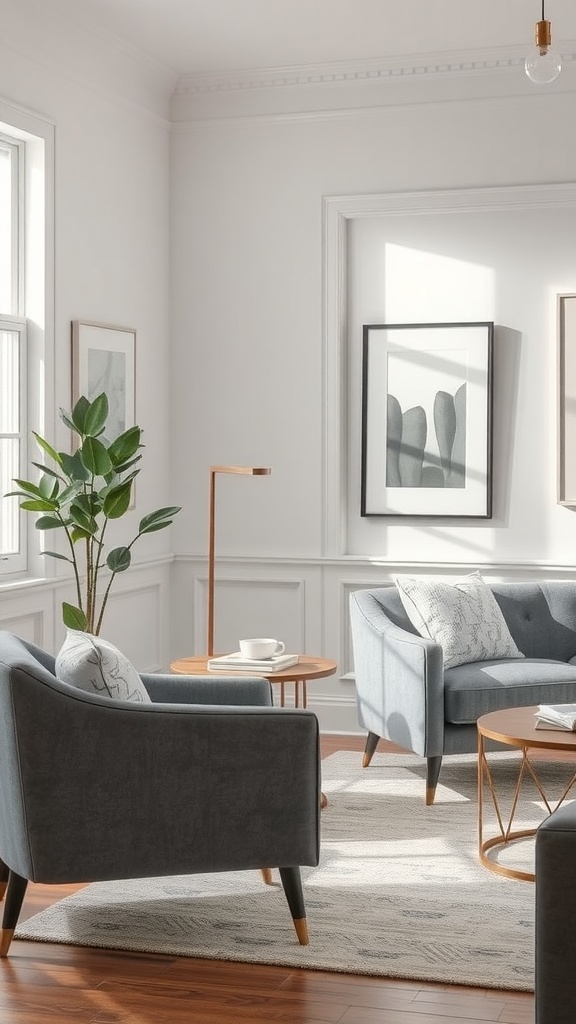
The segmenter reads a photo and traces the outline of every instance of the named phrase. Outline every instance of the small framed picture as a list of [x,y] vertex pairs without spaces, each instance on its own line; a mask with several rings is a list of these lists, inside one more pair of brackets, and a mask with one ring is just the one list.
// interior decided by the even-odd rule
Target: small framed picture
[[109,413],[107,428],[111,440],[135,424],[135,373],[136,329],[86,321],[72,321],[72,400],[73,406],[82,395],[91,401],[104,391],[108,395]]
[[557,319],[558,325],[558,370],[557,374],[558,388],[558,412],[557,416],[558,430],[558,504],[570,507],[576,505],[576,294],[559,294],[558,299]]
[[365,325],[363,329],[362,440],[361,516],[492,517],[492,375],[494,324],[490,322],[381,325]]

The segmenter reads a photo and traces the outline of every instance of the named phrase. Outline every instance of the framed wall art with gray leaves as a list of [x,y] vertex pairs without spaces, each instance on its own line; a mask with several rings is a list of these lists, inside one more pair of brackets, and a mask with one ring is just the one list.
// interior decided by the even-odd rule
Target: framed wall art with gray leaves
[[363,326],[361,516],[396,516],[492,518],[492,381],[494,329],[493,322],[464,322],[460,323],[369,325]]

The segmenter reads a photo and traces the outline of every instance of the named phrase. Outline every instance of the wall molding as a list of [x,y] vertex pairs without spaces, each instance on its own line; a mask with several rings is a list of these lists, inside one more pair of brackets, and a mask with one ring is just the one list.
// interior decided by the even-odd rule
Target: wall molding
[[[329,87],[395,79],[410,79],[428,77],[446,77],[480,75],[497,71],[515,71],[523,66],[526,48],[515,46],[473,50],[462,52],[440,52],[381,59],[369,59],[246,69],[219,73],[184,74],[179,77],[174,95],[197,95],[209,93],[291,88],[314,85]],[[565,66],[576,60],[576,43],[567,43],[562,48],[562,61]]]
[[[278,579],[261,575],[262,569],[266,566],[271,572],[281,566],[298,568],[315,567],[322,569],[336,568],[351,571],[356,568],[364,573],[372,569],[375,575],[364,580],[367,587],[373,585],[374,576],[408,571],[434,574],[468,572],[478,569],[490,575],[513,576],[533,573],[543,577],[547,573],[558,575],[568,574],[572,579],[576,574],[576,563],[557,563],[545,560],[491,561],[481,561],[395,560],[364,555],[318,556],[225,556],[218,556],[218,566],[252,569],[259,574],[229,577],[235,582],[274,582],[294,584],[294,578]],[[206,554],[181,554],[174,557],[174,563],[180,565],[206,565]],[[357,583],[357,581],[342,580],[343,583]],[[228,578],[218,576],[218,580]],[[204,582],[206,577],[204,568]]]

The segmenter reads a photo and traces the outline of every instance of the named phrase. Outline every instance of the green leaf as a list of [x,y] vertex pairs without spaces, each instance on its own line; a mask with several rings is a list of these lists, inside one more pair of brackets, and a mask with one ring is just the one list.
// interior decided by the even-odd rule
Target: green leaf
[[70,515],[73,526],[83,531],[84,535],[93,536],[98,532],[98,524],[94,518],[88,514],[74,502],[70,508]]
[[48,512],[55,511],[58,507],[56,503],[43,499],[32,499],[21,502],[20,506],[21,510],[39,512]]
[[157,532],[171,525],[174,520],[168,519],[170,520],[162,520],[162,521],[152,525],[150,525],[143,531],[139,531],[139,536],[150,533]]
[[84,514],[89,517],[96,517],[102,510],[102,502],[97,492],[88,492],[90,493],[79,492],[76,496],[73,502],[74,507],[81,509]]
[[77,542],[82,540],[86,540],[90,538],[91,534],[83,530],[78,527],[74,526],[71,530],[71,539],[73,544],[77,543]]
[[43,497],[43,495],[39,485],[33,483],[29,481],[23,480],[18,478],[14,478],[14,482],[24,491],[28,493],[37,497]]
[[32,465],[39,469],[42,473],[60,481],[65,481],[61,474],[43,464],[36,462],[32,462]]
[[60,417],[67,427],[68,426],[74,433],[81,433],[68,413],[64,409],[60,408],[59,413]]
[[139,526],[139,534],[153,532],[171,524],[164,522],[161,526],[162,521],[177,514],[181,509],[181,507],[171,506],[162,508],[148,514],[141,519]]
[[66,627],[76,630],[84,631],[86,630],[87,622],[86,616],[82,610],[63,601],[62,606],[63,622]]
[[97,438],[91,437],[87,437],[79,451],[82,462],[92,475],[97,476],[104,476],[112,470],[113,466],[106,447]]
[[[142,455],[137,455],[136,457],[116,467],[116,473],[119,475],[123,474],[142,459]],[[131,476],[136,476],[141,470],[137,470]]]
[[90,478],[90,473],[83,464],[79,451],[76,451],[73,456],[66,453],[60,453],[61,457],[61,465],[67,477],[72,481],[87,482]]
[[72,421],[78,433],[81,435],[85,435],[85,421],[90,405],[89,401],[85,396],[81,396],[73,407],[71,414]]
[[131,491],[132,481],[130,480],[110,490],[104,500],[103,510],[106,517],[110,519],[117,519],[123,516],[129,508],[131,496]]
[[76,498],[78,494],[82,492],[82,484],[78,482],[74,482],[60,492],[59,497],[59,501],[60,509],[64,508],[65,506]]
[[50,444],[40,435],[36,432],[32,431],[34,437],[39,447],[45,451],[57,464],[61,464],[60,456]]
[[90,436],[95,437],[102,433],[105,426],[109,411],[108,398],[104,392],[98,396],[89,405],[85,415],[84,422],[83,434]]
[[45,530],[61,528],[63,527],[63,523],[56,516],[46,515],[38,518],[35,524],[36,529],[41,530]]
[[59,489],[58,481],[54,481],[49,475],[43,473],[39,482],[39,490],[43,497],[49,500],[55,500]]
[[50,556],[51,557],[69,562],[70,564],[74,564],[72,559],[60,553],[46,550],[41,552],[42,555]]
[[123,463],[132,458],[141,446],[140,444],[141,428],[137,426],[133,426],[118,436],[111,444],[108,449],[111,460],[116,468]]
[[122,572],[129,568],[131,561],[131,551],[126,547],[118,547],[109,552],[106,561],[108,568],[113,572]]

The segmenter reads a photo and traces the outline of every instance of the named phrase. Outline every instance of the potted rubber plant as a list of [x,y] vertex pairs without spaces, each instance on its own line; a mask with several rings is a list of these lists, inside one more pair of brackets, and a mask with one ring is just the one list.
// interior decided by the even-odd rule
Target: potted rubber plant
[[111,587],[117,574],[127,570],[131,563],[131,548],[141,536],[164,529],[171,524],[180,507],[170,506],[157,509],[140,519],[137,532],[127,544],[106,550],[106,535],[109,522],[123,517],[130,509],[133,483],[140,470],[142,428],[134,425],[110,440],[105,436],[110,403],[103,392],[91,402],[85,396],[81,396],[70,413],[60,409],[60,417],[76,436],[77,445],[73,454],[56,451],[45,438],[33,431],[36,443],[52,464],[32,463],[41,472],[37,483],[15,477],[14,482],[19,489],[6,495],[19,497],[21,509],[39,515],[34,526],[41,531],[60,530],[65,534],[67,553],[46,550],[41,554],[71,563],[76,587],[76,604],[62,603],[63,622],[69,628],[99,635]]

